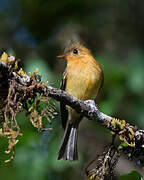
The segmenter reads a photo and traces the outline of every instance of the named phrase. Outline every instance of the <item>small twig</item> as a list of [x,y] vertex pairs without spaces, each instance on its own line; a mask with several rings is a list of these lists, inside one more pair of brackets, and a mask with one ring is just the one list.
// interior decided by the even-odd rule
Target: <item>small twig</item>
[[117,162],[120,155],[120,154],[117,149],[114,145],[110,145],[110,146],[105,147],[105,149],[103,153],[99,155],[94,160],[89,163],[85,170],[85,174],[86,174],[88,180],[108,180],[112,179],[113,175],[113,172]]

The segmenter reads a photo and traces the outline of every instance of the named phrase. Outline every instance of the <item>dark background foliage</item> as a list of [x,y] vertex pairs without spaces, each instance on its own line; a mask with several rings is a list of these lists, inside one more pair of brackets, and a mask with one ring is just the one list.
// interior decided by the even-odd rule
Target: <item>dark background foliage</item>
[[[21,64],[26,72],[34,71],[37,66],[44,81],[48,80],[50,85],[55,87],[59,87],[61,75],[65,67],[65,61],[57,60],[56,56],[62,53],[65,43],[75,35],[81,38],[91,50],[94,56],[99,62],[103,68],[105,80],[103,88],[97,100],[100,108],[103,112],[121,119],[125,119],[129,122],[137,125],[140,129],[144,128],[144,57],[144,39],[143,35],[144,29],[144,13],[143,9],[144,1],[129,0],[125,1],[117,0],[114,1],[110,0],[97,1],[91,0],[52,0],[0,0],[0,52],[5,51],[12,54],[21,59]],[[4,160],[8,157],[3,153],[6,150],[7,142],[1,138],[0,145],[0,175],[1,179],[22,180],[26,179],[29,180],[39,180],[52,179],[56,180],[65,179],[83,179],[84,175],[84,169],[91,159],[92,160],[96,155],[102,151],[103,146],[109,143],[111,139],[110,133],[101,126],[95,122],[84,120],[81,124],[79,132],[79,161],[73,163],[60,161],[56,160],[58,148],[63,135],[63,131],[60,124],[60,119],[58,114],[52,121],[52,125],[46,125],[54,128],[54,130],[38,133],[36,129],[32,127],[24,111],[19,114],[18,119],[23,135],[16,147],[16,158],[11,162],[5,165]],[[122,156],[116,169],[115,174],[127,173],[132,169],[139,169],[137,165],[139,161],[132,163]],[[56,104],[56,111],[59,112],[58,102]]]

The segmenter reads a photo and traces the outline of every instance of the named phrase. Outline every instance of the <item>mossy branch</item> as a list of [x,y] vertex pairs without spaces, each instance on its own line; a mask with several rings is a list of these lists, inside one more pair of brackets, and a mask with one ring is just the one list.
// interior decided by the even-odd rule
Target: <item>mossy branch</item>
[[[99,111],[98,106],[94,101],[90,100],[86,101],[80,100],[72,96],[66,92],[59,89],[54,88],[50,86],[45,83],[41,82],[41,77],[37,74],[38,70],[37,70],[29,75],[26,74],[22,69],[18,70],[18,64],[13,56],[9,56],[4,52],[0,60],[0,86],[2,87],[0,91],[0,122],[2,127],[0,131],[0,134],[8,137],[9,141],[9,145],[7,153],[11,151],[13,152],[13,148],[18,141],[17,139],[18,135],[21,135],[19,127],[17,123],[16,118],[17,113],[21,111],[24,107],[30,115],[30,119],[33,125],[40,130],[43,130],[42,123],[42,114],[40,114],[35,110],[41,100],[45,100],[42,98],[45,97],[47,101],[49,96],[58,101],[63,101],[67,105],[71,106],[74,109],[79,113],[91,120],[95,120],[107,127],[114,134],[119,136],[120,140],[125,142],[127,144],[127,148],[124,149],[134,157],[135,157],[137,150],[139,150],[140,154],[144,156],[144,130],[141,130],[123,120],[118,119],[107,115]],[[27,100],[31,103],[35,101],[35,109],[27,107]],[[110,147],[109,150],[104,153],[103,156],[108,156],[107,153],[110,154],[110,151],[114,149]],[[88,174],[87,176],[92,179],[93,174]],[[41,98],[36,99],[38,92]],[[52,109],[46,114],[52,114]],[[101,158],[104,159],[111,159],[115,162],[112,158]],[[94,171],[95,174],[98,171]]]

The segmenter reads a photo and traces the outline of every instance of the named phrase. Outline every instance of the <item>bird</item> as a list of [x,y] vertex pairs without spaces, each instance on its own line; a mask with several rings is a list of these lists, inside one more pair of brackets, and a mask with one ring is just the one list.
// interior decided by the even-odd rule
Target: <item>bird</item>
[[[61,59],[65,59],[67,63],[67,65],[62,78],[60,90],[61,89],[65,91],[71,95],[81,100],[95,100],[103,84],[104,78],[103,70],[102,69],[99,63],[96,61],[91,52],[86,46],[79,42],[75,42],[71,41],[67,47],[66,47],[63,55],[56,56]],[[61,120],[62,126],[65,129],[64,134],[59,151],[58,150],[58,155],[57,159],[60,160],[60,159],[72,161],[78,160],[77,140],[78,136],[78,130],[79,124],[83,118],[83,116],[75,111],[74,109],[67,105],[62,101],[60,103]]]

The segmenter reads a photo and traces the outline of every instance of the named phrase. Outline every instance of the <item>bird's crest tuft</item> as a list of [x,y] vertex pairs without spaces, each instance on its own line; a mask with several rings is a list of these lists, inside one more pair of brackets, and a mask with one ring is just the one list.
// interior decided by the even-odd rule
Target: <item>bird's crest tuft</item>
[[76,40],[69,40],[66,45],[66,48],[64,50],[65,53],[69,52],[74,49],[76,48],[76,49],[83,45],[80,41]]

